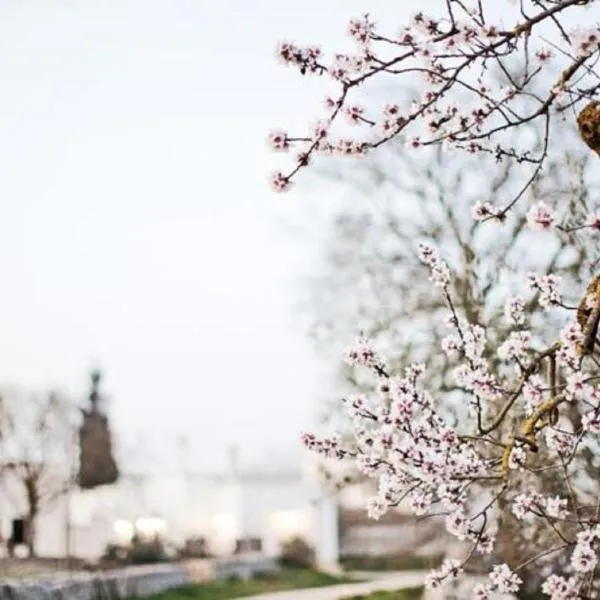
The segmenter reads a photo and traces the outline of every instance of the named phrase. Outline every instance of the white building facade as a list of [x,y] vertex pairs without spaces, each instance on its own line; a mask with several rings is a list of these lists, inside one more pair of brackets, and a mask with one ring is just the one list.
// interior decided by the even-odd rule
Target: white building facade
[[[154,526],[170,543],[180,547],[188,538],[201,537],[206,539],[210,550],[218,554],[229,554],[234,551],[237,540],[252,538],[259,540],[263,553],[276,556],[285,540],[299,536],[316,549],[318,560],[325,568],[334,568],[337,563],[337,514],[336,499],[319,485],[318,480],[308,472],[299,470],[259,471],[240,471],[233,462],[228,473],[221,476],[194,474],[173,474],[137,476],[125,476],[114,485],[89,491],[76,490],[56,501],[39,516],[36,527],[36,548],[39,556],[60,557],[68,555],[91,560],[99,558],[109,544],[126,542],[135,528]],[[21,517],[25,510],[16,493],[9,498],[0,495],[0,511],[3,538],[9,538],[12,519]]]

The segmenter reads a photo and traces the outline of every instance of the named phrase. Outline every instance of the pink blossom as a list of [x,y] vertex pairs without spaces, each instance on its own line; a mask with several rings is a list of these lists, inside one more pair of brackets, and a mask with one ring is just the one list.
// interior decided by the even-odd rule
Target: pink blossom
[[384,499],[378,496],[370,497],[367,503],[367,508],[368,516],[373,519],[377,520],[387,512],[388,506]]
[[555,221],[554,215],[548,206],[542,201],[540,201],[530,209],[527,215],[527,221],[530,228],[542,230],[546,231],[552,228]]
[[425,583],[425,587],[429,589],[435,589],[455,579],[462,571],[462,569],[460,561],[453,559],[445,559],[441,567],[437,570],[432,571],[426,576]]
[[512,507],[512,511],[516,518],[520,520],[526,519],[534,513],[538,513],[541,511],[544,504],[544,498],[539,493],[533,492],[527,492],[519,495],[515,498]]
[[355,344],[346,350],[346,359],[349,364],[366,366],[373,368],[383,368],[384,364],[382,360],[375,351],[372,342],[363,336],[359,336]]
[[490,586],[482,583],[477,583],[473,588],[472,593],[474,600],[491,600],[496,596]]
[[551,49],[542,49],[537,51],[535,55],[538,60],[541,64],[545,64],[549,62],[553,56],[553,53]]
[[509,468],[513,470],[519,469],[525,466],[526,462],[526,452],[522,447],[518,447],[514,446],[512,450],[509,457]]
[[271,148],[277,151],[286,151],[290,148],[288,137],[286,132],[282,131],[274,131],[269,134],[268,140]]
[[503,360],[522,360],[526,358],[526,353],[529,348],[531,337],[531,333],[528,331],[519,331],[515,332],[511,332],[507,340],[499,346],[497,353],[499,358]]
[[374,28],[374,24],[370,19],[368,13],[360,19],[354,19],[350,21],[349,28],[348,30],[351,37],[357,41],[364,45],[368,44],[370,36],[372,33]]
[[557,496],[550,498],[546,498],[545,509],[546,514],[551,517],[561,519],[567,516],[568,512],[567,507],[567,500],[563,498]]
[[504,564],[493,566],[490,576],[490,580],[497,590],[499,592],[504,594],[517,592],[522,582],[521,578],[510,570],[507,564]]
[[289,189],[290,185],[290,179],[282,173],[278,172],[273,174],[271,178],[271,184],[275,191],[281,192]]
[[446,530],[460,540],[464,540],[467,535],[469,527],[469,522],[462,510],[458,510],[446,517]]
[[580,372],[573,372],[567,378],[567,383],[565,391],[565,395],[566,399],[571,401],[586,400],[590,397],[593,391],[593,387],[586,382],[586,378],[584,374]]
[[562,577],[552,573],[543,583],[541,589],[544,594],[550,596],[550,600],[577,600],[579,597],[579,587],[576,580],[572,578],[568,580]]
[[581,573],[588,573],[594,570],[598,561],[597,555],[593,547],[594,535],[587,535],[589,532],[583,532],[583,535],[578,533],[578,540],[571,556],[571,565],[576,572]]
[[516,297],[509,298],[506,303],[504,309],[505,318],[513,325],[522,325],[525,321],[524,312],[525,306],[525,302],[523,298],[519,296],[514,296]]
[[592,410],[584,414],[582,418],[582,426],[584,430],[590,433],[599,434],[600,432],[600,413],[596,410]]
[[541,377],[540,375],[535,374],[528,378],[528,379],[523,386],[523,396],[525,403],[525,411],[527,415],[531,415],[536,408],[544,401],[547,392],[546,388],[547,384]]
[[450,278],[449,270],[445,262],[439,258],[437,251],[433,247],[426,244],[419,244],[419,252],[421,260],[431,268],[431,279],[437,286],[444,287],[448,285]]
[[494,207],[488,202],[484,202],[478,201],[473,205],[472,212],[472,216],[475,221],[481,221],[492,216],[496,214]]
[[570,32],[571,44],[575,51],[575,53],[581,56],[585,56],[590,54],[597,49],[600,41],[600,29],[597,27],[585,29],[583,28],[578,28]]
[[554,451],[563,457],[567,457],[571,455],[575,448],[576,439],[574,434],[551,427],[548,427],[544,430],[545,434],[545,440],[548,448]]
[[357,105],[353,105],[346,107],[345,111],[348,118],[354,124],[358,123],[362,120],[364,112],[364,108]]
[[539,303],[544,308],[548,308],[557,305],[561,302],[561,297],[558,291],[558,287],[559,281],[557,277],[551,274],[540,276],[534,273],[528,273],[529,288],[540,292]]

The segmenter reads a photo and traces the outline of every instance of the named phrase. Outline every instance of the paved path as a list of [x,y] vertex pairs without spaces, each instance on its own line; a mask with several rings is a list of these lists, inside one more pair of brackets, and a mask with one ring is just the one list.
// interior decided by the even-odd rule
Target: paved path
[[391,573],[379,575],[371,580],[363,583],[347,583],[333,586],[269,593],[245,598],[245,600],[340,600],[355,595],[368,593],[380,590],[392,590],[422,586],[426,572],[419,571],[405,572]]

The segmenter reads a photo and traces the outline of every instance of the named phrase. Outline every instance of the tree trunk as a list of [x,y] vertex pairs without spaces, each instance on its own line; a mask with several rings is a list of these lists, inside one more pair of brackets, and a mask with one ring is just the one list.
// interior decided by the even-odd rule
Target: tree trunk
[[29,514],[26,525],[26,544],[28,548],[29,552],[29,557],[34,559],[37,555],[36,548],[36,524],[37,512],[35,515]]
[[28,505],[28,509],[25,527],[25,537],[26,545],[28,549],[30,558],[36,557],[36,522],[39,511],[39,496],[37,486],[38,482],[36,477],[30,477],[25,482],[26,492]]

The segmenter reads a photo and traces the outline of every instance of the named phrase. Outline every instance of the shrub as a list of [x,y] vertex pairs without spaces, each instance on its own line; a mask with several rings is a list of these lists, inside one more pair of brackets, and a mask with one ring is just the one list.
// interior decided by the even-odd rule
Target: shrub
[[313,548],[303,539],[299,537],[294,537],[283,544],[279,561],[282,566],[294,568],[311,568],[315,566],[315,553]]

